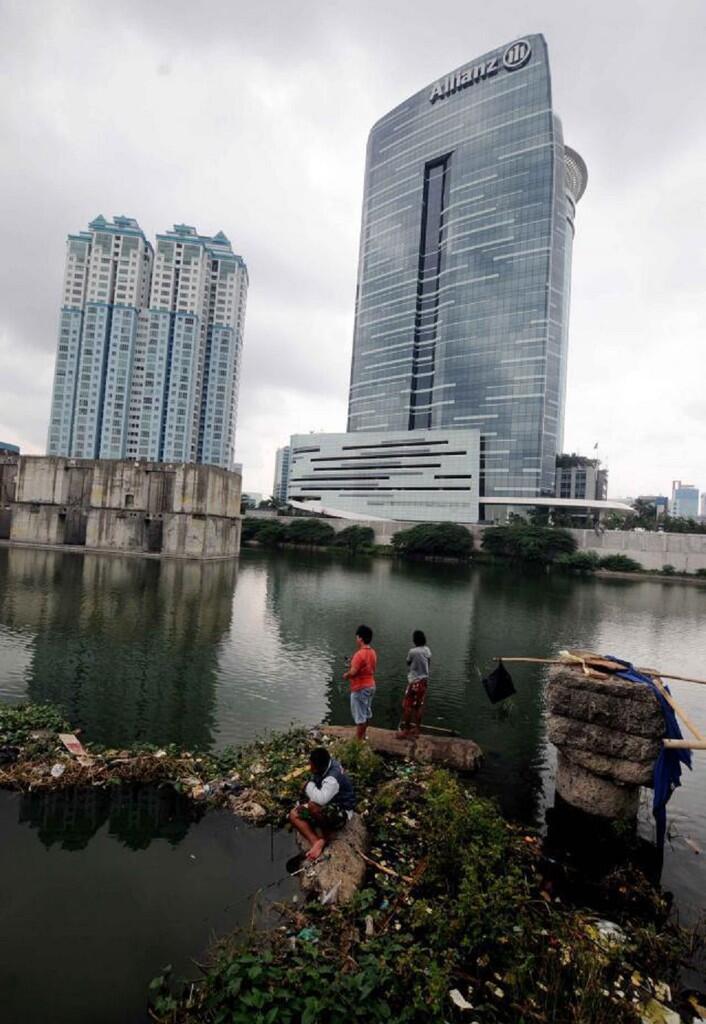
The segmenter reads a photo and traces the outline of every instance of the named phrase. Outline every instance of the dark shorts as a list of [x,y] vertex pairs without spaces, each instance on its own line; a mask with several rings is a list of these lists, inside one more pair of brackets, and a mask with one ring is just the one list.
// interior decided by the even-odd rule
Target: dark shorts
[[298,816],[312,826],[319,826],[329,831],[335,831],[343,827],[348,822],[348,815],[346,810],[336,803],[322,806],[320,814],[313,814],[306,805],[298,807]]
[[407,687],[403,700],[403,710],[408,711],[421,710],[425,702],[428,684],[428,680],[424,679],[410,682]]

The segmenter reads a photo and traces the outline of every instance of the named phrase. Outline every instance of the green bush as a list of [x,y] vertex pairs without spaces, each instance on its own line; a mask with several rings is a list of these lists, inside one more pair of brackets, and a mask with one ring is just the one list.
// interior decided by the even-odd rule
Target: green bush
[[245,516],[242,522],[242,529],[241,538],[243,542],[255,540],[261,528],[268,520]]
[[334,542],[334,546],[344,548],[352,555],[371,552],[375,537],[373,528],[353,525],[345,528],[337,534]]
[[694,575],[701,578],[706,578],[706,568],[700,568],[696,570],[695,571]]
[[603,556],[600,560],[600,567],[612,571],[637,572],[642,571],[642,565],[638,562],[628,556],[621,554]]
[[556,560],[563,554],[573,554],[576,549],[576,539],[566,530],[561,528],[536,526],[528,523],[514,522],[508,525],[486,528],[483,534],[482,544],[483,550],[497,557],[516,559],[529,562],[550,563]]
[[286,533],[287,533],[285,525],[275,520],[265,520],[260,528],[259,527],[253,538],[261,545],[267,547],[274,547],[286,541]]
[[600,561],[599,555],[593,551],[578,551],[571,554],[560,554],[556,560],[556,564],[569,571],[583,573],[592,573],[599,567]]
[[450,523],[423,523],[393,535],[392,545],[396,554],[406,557],[432,556],[468,559],[473,551],[473,538],[469,531],[461,525]]
[[663,565],[661,570],[662,574],[670,576],[676,574],[676,570],[674,566],[670,564]]
[[286,527],[285,543],[319,546],[328,546],[334,539],[336,533],[330,524],[319,519],[302,517],[293,520]]

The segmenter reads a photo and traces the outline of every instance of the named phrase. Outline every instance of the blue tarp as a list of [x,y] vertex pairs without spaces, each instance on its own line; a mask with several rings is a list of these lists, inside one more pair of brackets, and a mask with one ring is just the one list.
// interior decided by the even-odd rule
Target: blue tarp
[[[653,811],[657,828],[657,843],[660,849],[664,842],[666,827],[666,806],[675,788],[681,785],[681,764],[685,765],[691,769],[692,763],[691,751],[686,749],[672,749],[663,747],[655,763],[653,773]],[[614,673],[619,678],[649,686],[658,700],[665,722],[664,739],[684,739],[674,711],[650,677],[637,671],[631,663],[611,655],[610,659],[624,666],[624,670]],[[668,687],[663,683],[665,691],[670,692]]]

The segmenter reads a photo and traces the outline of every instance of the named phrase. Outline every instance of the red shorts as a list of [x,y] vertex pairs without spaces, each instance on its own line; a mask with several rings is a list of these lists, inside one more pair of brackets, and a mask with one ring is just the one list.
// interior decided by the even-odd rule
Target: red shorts
[[420,679],[409,683],[406,690],[403,700],[402,705],[404,712],[408,711],[421,710],[424,706],[427,690],[428,680],[424,679]]

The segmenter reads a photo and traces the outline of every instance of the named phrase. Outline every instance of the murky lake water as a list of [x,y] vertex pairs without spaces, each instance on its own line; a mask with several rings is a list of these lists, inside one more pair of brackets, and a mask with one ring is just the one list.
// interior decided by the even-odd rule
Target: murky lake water
[[[443,564],[400,564],[381,559],[350,562],[326,554],[245,552],[238,563],[206,564],[0,548],[0,700],[55,701],[89,739],[116,746],[135,740],[218,748],[297,723],[349,723],[348,695],[341,677],[357,624],[365,621],[373,627],[379,663],[375,724],[396,726],[405,682],[405,656],[413,628],[424,628],[434,655],[427,713],[429,723],[451,727],[481,743],[487,757],[478,785],[498,796],[507,812],[528,821],[541,821],[553,798],[553,754],[544,739],[542,667],[512,668],[518,693],[506,718],[490,706],[478,681],[496,655],[549,657],[565,647],[585,647],[684,675],[706,677],[706,588],[667,582],[581,579],[554,574],[524,573],[516,567],[459,567]],[[696,752],[693,769],[668,806],[672,838],[666,852],[663,881],[689,921],[706,902],[706,752]],[[39,861],[46,886],[61,868],[59,857],[45,851],[17,796],[3,800],[4,863],[15,864],[14,912],[29,919],[41,904],[27,893]],[[133,855],[131,878],[141,887],[152,848],[177,857],[190,836],[208,836],[207,817],[170,843],[160,840]],[[675,682],[672,693],[706,731],[706,687]],[[75,863],[106,844],[115,858],[122,846],[99,831],[95,840],[80,853],[62,853],[67,863]],[[69,875],[56,881],[80,901],[81,885]],[[646,799],[641,829],[648,836],[653,828]],[[0,906],[0,935],[15,926]]]

